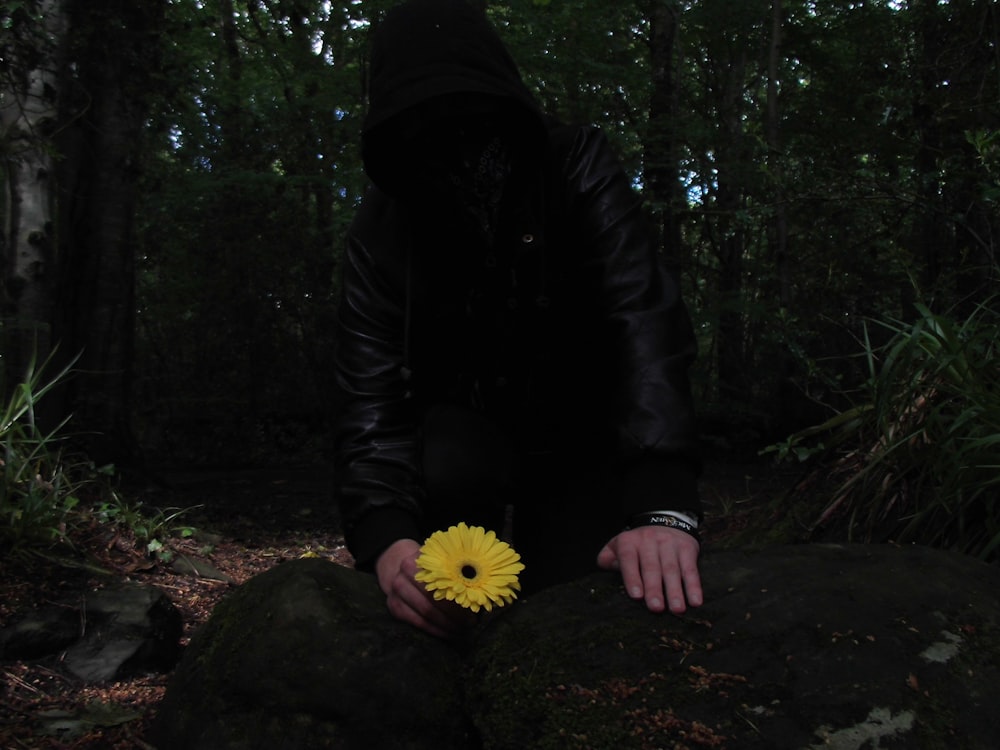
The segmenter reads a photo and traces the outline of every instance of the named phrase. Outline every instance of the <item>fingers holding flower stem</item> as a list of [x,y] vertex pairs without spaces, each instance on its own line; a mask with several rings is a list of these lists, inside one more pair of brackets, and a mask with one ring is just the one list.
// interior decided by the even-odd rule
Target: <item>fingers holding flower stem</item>
[[393,617],[416,627],[432,635],[443,638],[451,638],[469,627],[473,617],[452,602],[436,601],[423,585],[415,580],[420,546],[415,540],[403,539],[390,546],[377,561],[376,570],[380,587],[386,595],[388,610]]
[[517,576],[524,567],[519,556],[507,543],[497,539],[495,533],[461,523],[444,531],[435,532],[422,546],[412,539],[399,540],[384,551],[375,565],[380,586],[387,597],[387,606],[394,617],[439,637],[451,637],[468,628],[475,620],[475,614],[484,609],[488,612],[512,602],[520,589]]

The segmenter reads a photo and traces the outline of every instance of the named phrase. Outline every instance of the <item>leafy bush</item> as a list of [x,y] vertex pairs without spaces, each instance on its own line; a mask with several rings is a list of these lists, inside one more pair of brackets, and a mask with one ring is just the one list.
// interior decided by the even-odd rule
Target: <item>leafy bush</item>
[[826,459],[812,477],[834,478],[824,484],[832,489],[818,495],[824,504],[812,526],[812,533],[840,530],[849,540],[916,542],[960,551],[987,559],[1000,559],[1000,363],[996,358],[1000,332],[1000,315],[988,305],[980,305],[964,322],[917,305],[919,316],[915,322],[890,321],[881,323],[892,336],[886,345],[875,349],[866,336],[865,350],[870,376],[859,405],[770,449],[778,455],[808,457],[821,450]]
[[176,533],[186,537],[192,533],[191,528],[176,525],[182,510],[147,510],[138,503],[130,503],[112,488],[113,466],[97,467],[85,457],[74,454],[66,449],[65,420],[49,433],[40,428],[36,415],[38,403],[69,375],[73,362],[49,380],[42,376],[48,362],[38,366],[33,358],[24,379],[12,388],[0,416],[0,551],[31,548],[57,541],[72,543],[71,535],[77,531],[91,533],[96,526],[110,531],[124,529],[150,553],[166,559],[171,553],[164,546],[168,535]]
[[79,502],[79,491],[96,471],[92,467],[78,465],[64,457],[59,436],[65,422],[48,434],[42,431],[36,418],[37,403],[66,376],[72,364],[47,382],[41,377],[45,366],[37,367],[34,358],[29,365],[26,377],[12,388],[0,415],[0,538],[0,546],[14,548],[26,543],[52,540],[65,536],[67,519]]
[[186,539],[195,533],[194,527],[177,523],[178,519],[193,508],[145,509],[141,502],[132,503],[127,501],[117,492],[111,491],[108,499],[92,509],[92,517],[101,525],[127,529],[137,542],[144,546],[146,553],[164,561],[172,560],[174,552],[167,545],[168,538],[175,535]]

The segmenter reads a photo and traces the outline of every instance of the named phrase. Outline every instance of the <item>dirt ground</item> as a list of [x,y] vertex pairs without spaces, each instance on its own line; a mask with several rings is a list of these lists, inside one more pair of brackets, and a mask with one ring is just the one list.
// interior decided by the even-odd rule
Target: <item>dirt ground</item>
[[[75,541],[78,549],[111,574],[102,575],[37,556],[0,559],[0,627],[16,619],[18,614],[41,606],[78,599],[85,592],[122,580],[155,585],[165,592],[183,614],[185,644],[229,589],[286,560],[315,555],[351,566],[330,500],[330,472],[323,466],[234,471],[169,471],[125,490],[129,497],[149,508],[186,510],[177,522],[198,529],[190,538],[170,538],[171,551],[205,561],[231,581],[177,572],[171,564],[152,557],[125,535],[109,536],[103,528]],[[61,669],[58,656],[34,662],[0,662],[0,747],[21,750],[149,750],[144,735],[165,690],[168,675],[148,675],[112,683],[86,686]],[[702,488],[707,517],[704,545],[723,544],[726,537],[744,526],[758,507],[787,485],[787,478],[766,464],[729,464],[707,467]]]

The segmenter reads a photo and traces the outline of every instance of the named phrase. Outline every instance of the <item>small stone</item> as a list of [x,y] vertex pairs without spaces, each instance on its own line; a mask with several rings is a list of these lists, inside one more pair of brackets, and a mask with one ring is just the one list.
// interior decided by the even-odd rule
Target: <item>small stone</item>
[[98,682],[149,672],[167,672],[176,664],[180,653],[179,641],[182,634],[182,615],[159,588],[137,584],[127,584],[86,593],[61,605],[49,607],[30,613],[0,633],[0,657],[6,660],[35,660],[65,653],[62,663],[68,671],[86,682]]

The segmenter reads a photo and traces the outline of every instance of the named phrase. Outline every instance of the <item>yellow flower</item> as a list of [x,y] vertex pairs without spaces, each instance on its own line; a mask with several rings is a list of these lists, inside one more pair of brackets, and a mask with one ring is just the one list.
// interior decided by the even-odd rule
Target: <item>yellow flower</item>
[[464,522],[443,531],[434,532],[425,542],[417,559],[418,571],[415,579],[422,582],[437,600],[447,599],[475,612],[483,608],[488,611],[512,602],[520,588],[517,576],[524,568],[519,555],[505,542],[498,539],[493,531],[486,532],[481,526],[468,527]]

